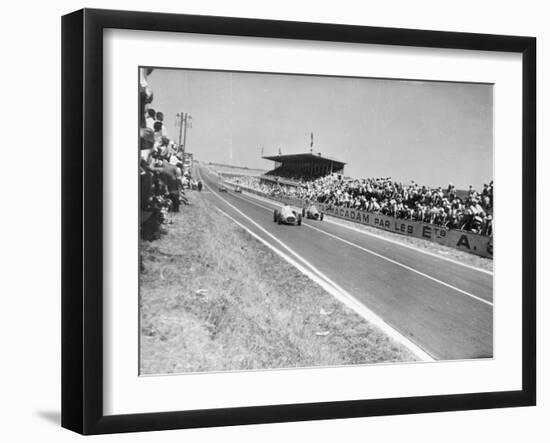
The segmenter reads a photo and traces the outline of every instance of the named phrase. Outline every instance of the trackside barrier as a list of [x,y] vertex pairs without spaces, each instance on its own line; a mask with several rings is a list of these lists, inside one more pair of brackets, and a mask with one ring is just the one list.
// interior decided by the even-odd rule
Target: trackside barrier
[[399,219],[389,216],[341,207],[333,207],[323,204],[317,204],[319,210],[328,215],[367,225],[388,231],[422,239],[426,239],[439,244],[451,247],[485,257],[489,258],[493,258],[493,246],[492,237],[485,236],[465,231],[449,229],[437,225],[416,221]]
[[[449,229],[437,225],[416,221],[399,219],[389,216],[349,208],[332,206],[320,203],[316,203],[317,208],[327,215],[370,226],[388,231],[426,240],[484,257],[493,259],[493,237],[485,236],[465,231]],[[290,198],[270,195],[245,186],[238,185],[244,190],[252,194],[258,195],[272,200],[298,207],[305,207],[305,202],[297,198]],[[230,182],[224,182],[232,187],[236,185]]]

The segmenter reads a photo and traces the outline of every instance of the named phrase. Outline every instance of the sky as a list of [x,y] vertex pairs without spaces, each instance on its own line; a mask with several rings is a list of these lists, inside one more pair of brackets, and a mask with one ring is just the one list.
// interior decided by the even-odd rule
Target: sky
[[178,142],[178,131],[175,125],[177,112],[188,112],[192,117],[192,127],[188,129],[187,148],[198,160],[270,170],[275,164],[261,158],[262,146],[264,155],[276,155],[280,148],[283,154],[305,153],[310,151],[310,133],[314,134],[314,152],[333,157],[346,163],[345,174],[354,177],[388,177],[406,183],[412,181],[430,186],[447,186],[450,182],[460,189],[467,189],[470,184],[479,189],[493,178],[493,85],[380,79],[207,71],[157,68],[149,75],[148,82],[154,93],[152,108],[163,112],[166,129],[170,138]]

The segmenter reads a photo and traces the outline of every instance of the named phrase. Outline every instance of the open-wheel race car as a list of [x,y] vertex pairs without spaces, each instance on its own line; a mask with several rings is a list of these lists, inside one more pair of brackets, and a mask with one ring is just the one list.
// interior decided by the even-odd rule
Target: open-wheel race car
[[294,225],[301,226],[302,220],[302,215],[298,212],[292,209],[289,205],[285,205],[279,209],[275,209],[273,216],[273,221],[279,224],[289,224]]
[[306,219],[323,220],[324,216],[324,214],[318,210],[316,206],[312,204],[311,204],[302,209],[302,216],[308,218]]

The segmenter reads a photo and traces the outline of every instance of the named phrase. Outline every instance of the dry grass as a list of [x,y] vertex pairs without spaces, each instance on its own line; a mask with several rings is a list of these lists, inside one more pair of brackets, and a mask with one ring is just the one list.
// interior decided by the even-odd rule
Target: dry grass
[[170,226],[168,234],[157,242],[141,244],[144,269],[140,276],[140,340],[140,369],[142,374],[149,374],[344,365],[415,360],[409,351],[391,340],[275,254],[217,212],[203,194],[195,193],[189,196],[193,206],[186,206]]

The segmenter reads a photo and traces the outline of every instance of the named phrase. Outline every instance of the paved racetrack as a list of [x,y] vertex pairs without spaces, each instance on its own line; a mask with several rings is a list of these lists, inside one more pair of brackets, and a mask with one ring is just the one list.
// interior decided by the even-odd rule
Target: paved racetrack
[[325,221],[303,220],[302,226],[279,225],[273,222],[273,209],[280,205],[246,194],[237,194],[232,191],[219,193],[217,178],[204,167],[199,166],[200,177],[206,185],[203,195],[219,208],[268,243],[278,247],[284,246],[296,254],[306,266],[312,266],[334,282],[435,359],[455,359],[488,358],[493,357],[493,277],[492,273],[448,261],[429,254],[354,230],[342,225]]

